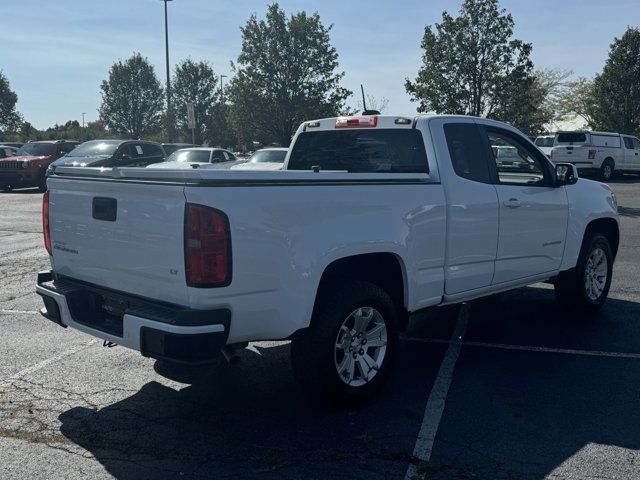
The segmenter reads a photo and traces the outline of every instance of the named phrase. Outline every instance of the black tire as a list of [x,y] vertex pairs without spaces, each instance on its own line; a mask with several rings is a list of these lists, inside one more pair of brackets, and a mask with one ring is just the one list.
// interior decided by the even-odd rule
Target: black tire
[[46,175],[43,174],[42,178],[39,180],[38,185],[38,191],[42,193],[46,192],[47,190],[47,180]]
[[610,159],[606,159],[601,165],[600,174],[600,179],[605,182],[607,182],[613,179],[615,174],[615,166],[614,162]]
[[[559,275],[555,283],[555,289],[556,297],[560,304],[569,311],[584,314],[589,314],[597,311],[605,304],[610,287],[612,277],[613,255],[609,242],[606,237],[598,233],[586,233],[576,267]],[[596,274],[588,270],[590,258],[598,248],[602,251],[606,259],[606,278],[601,292],[594,299],[594,290],[590,293],[587,286],[587,275]]]
[[[294,375],[307,396],[313,400],[321,399],[342,407],[348,407],[360,404],[372,398],[380,389],[386,381],[394,365],[397,352],[398,335],[396,307],[388,294],[377,285],[362,281],[344,280],[334,282],[327,288],[320,292],[309,328],[297,332],[292,341],[291,350],[291,358]],[[358,343],[358,359],[353,361],[354,366],[353,381],[366,381],[361,385],[350,385],[340,376],[338,369],[344,359],[353,362],[346,358],[347,349],[341,350],[337,345],[340,333],[346,337],[344,344],[352,348],[354,342],[361,341],[342,330],[343,325],[356,311],[365,312],[369,315],[380,314],[375,317],[379,321],[382,317],[386,330],[386,348],[379,367],[371,370],[373,374],[369,380],[363,380],[363,368],[357,365],[363,359],[360,355],[363,349]],[[377,348],[364,346],[364,355],[375,355]]]

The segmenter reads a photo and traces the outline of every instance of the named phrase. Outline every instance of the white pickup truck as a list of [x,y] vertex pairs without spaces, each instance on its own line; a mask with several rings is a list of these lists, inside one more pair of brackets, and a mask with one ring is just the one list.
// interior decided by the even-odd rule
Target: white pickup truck
[[616,172],[640,172],[640,141],[636,137],[614,133],[587,131],[568,131],[557,133],[551,150],[550,157],[554,163],[572,163],[580,170],[596,173],[604,181],[610,181]]
[[[387,378],[398,347],[398,334],[406,325],[410,314],[425,308],[461,302],[542,281],[554,282],[558,299],[576,313],[587,314],[600,308],[606,300],[619,241],[616,199],[607,184],[577,178],[575,165],[555,166],[518,130],[499,122],[463,116],[398,116],[335,117],[303,123],[296,133],[282,172],[250,172],[195,169],[175,171],[131,168],[60,168],[50,177],[43,201],[43,230],[53,270],[38,275],[37,292],[44,300],[43,315],[48,319],[141,352],[144,356],[186,362],[208,362],[258,340],[290,339],[294,374],[306,387],[346,402],[369,398]],[[496,152],[507,147],[518,153],[519,161],[500,161]]]

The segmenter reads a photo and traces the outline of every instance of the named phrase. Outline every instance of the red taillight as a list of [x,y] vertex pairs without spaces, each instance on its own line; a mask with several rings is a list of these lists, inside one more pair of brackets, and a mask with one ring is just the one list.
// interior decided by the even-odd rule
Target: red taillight
[[595,159],[596,154],[596,150],[594,149],[590,149],[588,152],[588,159],[591,160]]
[[50,235],[49,212],[49,193],[48,191],[43,194],[42,211],[43,232],[45,248],[50,255],[52,254],[51,242]]
[[360,117],[338,117],[336,120],[335,128],[359,128],[376,127],[378,118],[377,116],[364,116]]
[[223,212],[206,206],[187,203],[185,207],[184,232],[185,269],[187,285],[193,287],[219,287],[229,285],[231,281],[231,257],[230,230],[228,218]]

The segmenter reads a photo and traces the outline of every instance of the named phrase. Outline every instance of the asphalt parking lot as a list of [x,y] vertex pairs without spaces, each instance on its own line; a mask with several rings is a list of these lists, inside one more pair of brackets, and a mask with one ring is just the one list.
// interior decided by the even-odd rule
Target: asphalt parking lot
[[36,314],[41,301],[34,291],[35,273],[49,267],[41,236],[40,213],[41,194],[28,190],[0,194],[0,479],[114,478],[123,479],[285,478],[290,479],[362,478],[497,479],[631,479],[640,477],[640,177],[627,177],[612,183],[620,206],[622,234],[609,301],[597,317],[587,320],[568,318],[559,308],[549,285],[538,285],[475,301],[465,306],[436,309],[415,318],[403,340],[398,365],[391,383],[379,399],[356,411],[332,411],[312,406],[301,399],[292,380],[287,343],[257,343],[242,353],[242,360],[236,367],[224,364],[198,372],[178,371],[120,347],[104,348],[101,342],[80,333],[54,325]]

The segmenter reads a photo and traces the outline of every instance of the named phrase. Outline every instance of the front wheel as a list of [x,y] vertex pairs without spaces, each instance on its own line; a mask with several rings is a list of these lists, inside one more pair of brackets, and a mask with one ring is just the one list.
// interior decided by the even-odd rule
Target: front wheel
[[606,301],[610,287],[612,277],[613,255],[610,245],[606,237],[597,233],[590,233],[585,237],[577,265],[574,269],[561,273],[555,283],[555,290],[558,301],[566,308],[571,311],[577,311],[583,313],[592,313],[600,309]]
[[321,292],[314,312],[311,326],[295,335],[292,342],[291,350],[293,371],[298,381],[312,398],[320,396],[346,406],[362,403],[375,395],[386,381],[395,360],[398,338],[396,309],[389,295],[377,285],[360,281],[339,281]]

